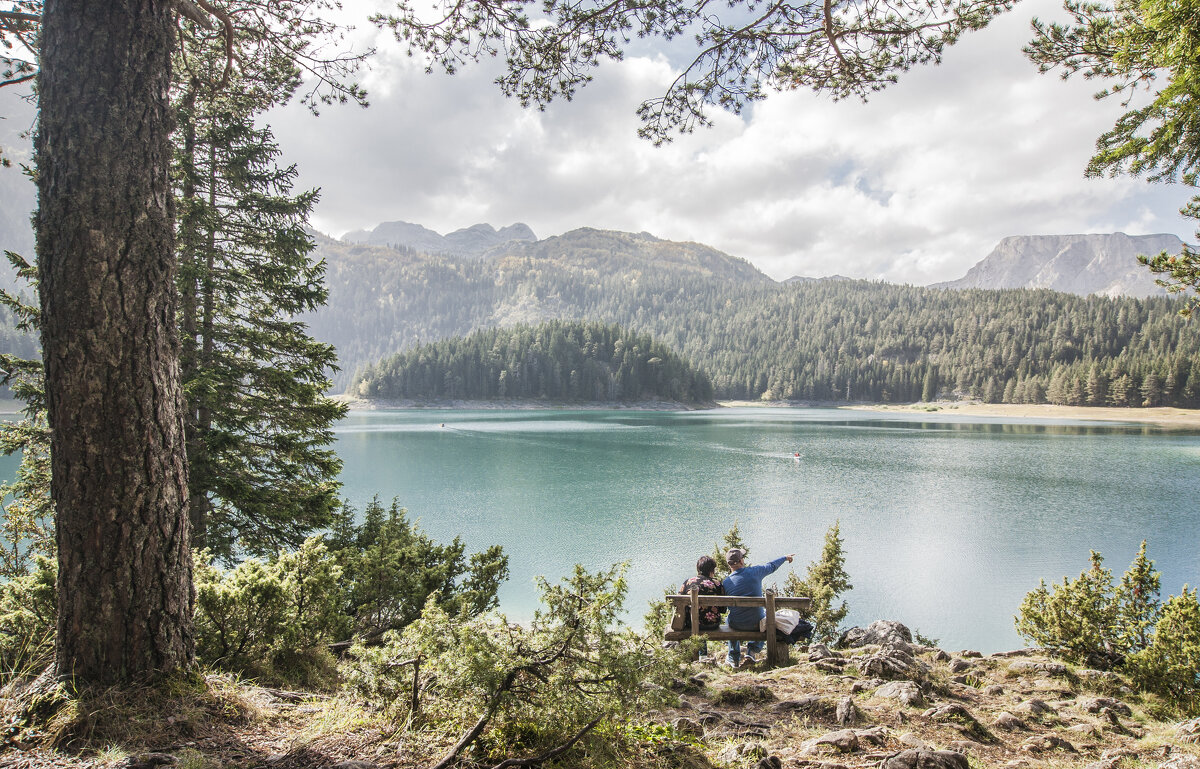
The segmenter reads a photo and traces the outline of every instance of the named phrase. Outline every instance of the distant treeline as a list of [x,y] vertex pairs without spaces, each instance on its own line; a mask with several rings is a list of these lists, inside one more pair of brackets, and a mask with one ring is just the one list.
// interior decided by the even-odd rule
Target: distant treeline
[[540,325],[476,331],[465,338],[448,339],[393,356],[361,371],[350,391],[366,397],[405,398],[495,399],[502,398],[600,402],[662,400],[690,403],[710,401],[713,392],[708,378],[662,344],[652,340],[648,335],[631,333],[615,325],[555,321]]
[[[714,296],[689,316],[686,328],[659,331],[659,338],[678,349],[711,375],[717,397],[896,402],[972,397],[991,402],[1200,407],[1200,327],[1178,316],[1178,300],[1082,297],[1043,290],[983,291],[940,290],[877,283],[833,281],[752,292],[732,307]],[[733,343],[718,347],[711,340],[732,339]]]
[[327,242],[322,251],[329,260],[330,306],[312,320],[314,332],[337,345],[344,370],[434,340],[468,334],[481,327],[503,327],[549,319],[586,319],[618,324],[669,347],[711,378],[715,398],[895,402],[971,397],[998,402],[1200,407],[1200,326],[1177,315],[1180,300],[1082,297],[1043,290],[945,290],[863,281],[819,281],[778,284],[765,279],[751,280],[733,270],[717,275],[711,265],[689,271],[687,264],[662,265],[617,253],[600,261],[590,240],[576,254],[564,247],[559,257],[525,257],[467,262],[383,249],[348,248]]

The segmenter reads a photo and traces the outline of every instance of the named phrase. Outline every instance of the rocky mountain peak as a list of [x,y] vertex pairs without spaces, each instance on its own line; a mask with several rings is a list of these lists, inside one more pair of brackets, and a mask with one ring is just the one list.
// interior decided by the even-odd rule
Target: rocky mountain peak
[[933,285],[938,288],[976,288],[995,289],[1018,288],[1044,288],[1080,295],[1098,294],[1110,296],[1124,295],[1142,297],[1162,295],[1166,292],[1155,283],[1155,276],[1136,261],[1139,254],[1154,255],[1162,252],[1179,253],[1184,243],[1176,236],[1169,234],[1133,236],[1118,232],[1109,234],[1040,235],[1006,237],[982,260],[973,267],[961,279]]
[[516,241],[537,241],[535,233],[525,223],[515,223],[497,230],[490,224],[480,223],[443,235],[421,225],[403,221],[383,222],[371,230],[359,230],[346,233],[340,240],[349,243],[408,248],[424,253],[471,257],[479,257],[492,248]]

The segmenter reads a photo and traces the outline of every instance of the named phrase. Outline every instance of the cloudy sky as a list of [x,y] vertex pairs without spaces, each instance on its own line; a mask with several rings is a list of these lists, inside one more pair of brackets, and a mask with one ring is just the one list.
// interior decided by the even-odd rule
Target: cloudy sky
[[1177,211],[1187,197],[1181,188],[1128,179],[1085,179],[1082,172],[1097,137],[1122,112],[1119,103],[1093,101],[1094,85],[1041,74],[1020,54],[1032,18],[1061,15],[1054,0],[1026,0],[983,32],[967,35],[938,66],[917,69],[867,103],[831,101],[804,91],[774,94],[743,117],[715,113],[716,125],[658,149],[637,137],[636,105],[663,92],[679,66],[660,51],[604,64],[574,101],[554,104],[543,113],[524,109],[498,92],[491,66],[468,67],[454,77],[424,74],[422,66],[364,20],[376,1],[358,0],[345,5],[356,21],[357,44],[379,49],[362,81],[370,93],[370,108],[327,107],[317,119],[292,106],[270,117],[287,160],[299,164],[301,185],[323,189],[313,226],[335,236],[390,220],[414,221],[443,233],[484,221],[498,227],[521,221],[543,238],[583,226],[651,233],[665,239],[700,241],[749,260],[772,277],[838,275],[920,284],[959,277],[1006,235],[1121,231],[1131,234],[1166,232],[1192,237]]

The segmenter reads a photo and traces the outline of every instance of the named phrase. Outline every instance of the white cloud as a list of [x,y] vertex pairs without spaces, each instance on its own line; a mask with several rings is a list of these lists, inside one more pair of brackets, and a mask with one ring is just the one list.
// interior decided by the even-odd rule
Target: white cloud
[[1176,211],[1184,196],[1180,188],[1152,187],[1139,180],[1084,179],[1082,173],[1096,136],[1120,113],[1119,104],[1093,101],[1091,84],[1042,75],[1020,54],[1031,15],[1052,16],[1056,6],[1048,0],[1017,9],[949,51],[943,64],[906,73],[898,84],[867,103],[836,102],[805,92],[774,94],[741,118],[714,112],[716,125],[657,149],[636,137],[638,102],[659,94],[676,74],[664,54],[651,52],[603,64],[573,102],[554,103],[544,112],[526,110],[499,95],[493,62],[466,68],[455,77],[427,74],[382,33],[361,29],[381,50],[365,83],[373,93],[370,110],[329,109],[316,121],[289,107],[271,118],[287,156],[300,164],[302,184],[324,188],[315,224],[334,234],[397,218],[445,232],[484,220],[498,226],[524,220],[542,237],[584,226],[651,232],[664,238],[701,241],[750,260],[772,276],[840,274],[915,283],[957,278],[1005,235],[1111,231],[1187,233]]

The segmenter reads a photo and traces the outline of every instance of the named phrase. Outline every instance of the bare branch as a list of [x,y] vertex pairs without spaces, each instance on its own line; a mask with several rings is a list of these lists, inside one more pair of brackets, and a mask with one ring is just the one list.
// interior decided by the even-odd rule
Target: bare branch
[[226,61],[221,80],[213,87],[218,91],[223,89],[229,84],[234,60],[234,32],[232,20],[226,12],[206,0],[196,0],[197,4],[206,12],[218,18],[223,24],[224,28],[225,50]]
[[175,5],[180,14],[203,28],[210,31],[213,27],[211,20],[190,0],[175,0]]

